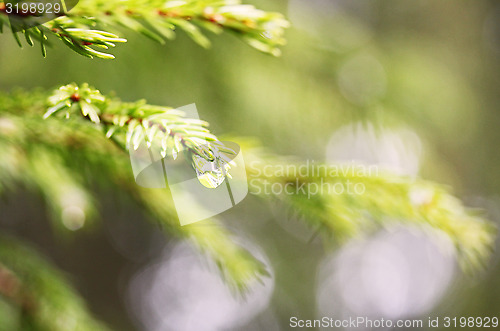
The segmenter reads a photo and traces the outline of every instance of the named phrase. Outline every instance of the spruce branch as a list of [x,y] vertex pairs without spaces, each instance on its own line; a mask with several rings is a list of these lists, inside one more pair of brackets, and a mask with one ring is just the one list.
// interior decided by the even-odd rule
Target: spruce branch
[[[210,47],[210,41],[201,31],[205,30],[218,34],[226,31],[234,34],[253,47],[263,52],[277,56],[281,53],[278,47],[286,44],[282,34],[289,24],[280,13],[262,11],[250,5],[243,5],[239,0],[188,0],[184,1],[134,0],[87,0],[81,2],[74,8],[62,16],[34,28],[22,30],[28,44],[33,46],[33,38],[41,44],[44,57],[48,34],[54,36],[74,51],[86,57],[113,58],[111,54],[99,50],[106,50],[126,40],[109,31],[122,27],[138,32],[160,43],[173,39],[177,29],[183,30],[196,42],[204,47]],[[4,2],[0,0],[0,33],[5,25],[12,30]],[[20,47],[22,43],[17,33],[12,32]]]
[[[223,153],[235,154],[232,150],[226,147],[218,141],[216,136],[210,133],[207,122],[197,119],[186,118],[184,112],[172,108],[150,105],[143,100],[133,103],[125,103],[116,98],[105,97],[97,90],[85,84],[79,86],[73,83],[59,88],[48,100],[50,107],[45,114],[44,118],[54,115],[62,114],[66,119],[76,112],[95,124],[102,124],[106,132],[106,137],[112,138],[124,149],[132,148],[136,151],[140,144],[146,140],[149,149],[155,141],[160,147],[160,155],[162,159],[171,154],[175,160],[180,152],[184,152],[193,162],[193,166],[197,166],[195,155],[212,162],[217,158],[225,157]],[[226,170],[230,170],[230,164],[225,164]]]

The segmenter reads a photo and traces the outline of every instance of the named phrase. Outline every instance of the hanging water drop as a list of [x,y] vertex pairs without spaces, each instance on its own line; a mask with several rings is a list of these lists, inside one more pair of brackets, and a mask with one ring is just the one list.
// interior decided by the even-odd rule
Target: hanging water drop
[[223,183],[227,173],[226,166],[227,168],[226,162],[222,158],[218,157],[215,158],[214,161],[209,161],[202,157],[194,154],[193,159],[193,166],[196,172],[198,179],[202,185],[208,188],[216,188]]

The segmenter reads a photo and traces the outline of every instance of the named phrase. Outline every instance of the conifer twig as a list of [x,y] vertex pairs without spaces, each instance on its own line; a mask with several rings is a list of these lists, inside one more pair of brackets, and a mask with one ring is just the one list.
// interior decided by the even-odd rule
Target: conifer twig
[[[109,31],[122,27],[138,32],[160,43],[173,39],[177,29],[183,30],[196,42],[204,47],[209,47],[210,41],[201,31],[205,30],[217,34],[227,31],[234,34],[253,47],[263,52],[277,56],[281,53],[278,47],[285,44],[283,34],[289,23],[278,13],[262,11],[250,5],[243,5],[237,0],[188,0],[184,1],[170,0],[165,1],[153,0],[84,0],[67,13],[41,25],[21,30],[28,44],[33,46],[33,39],[40,43],[45,57],[45,46],[48,42],[47,36],[54,36],[75,52],[86,57],[95,57],[107,59],[114,57],[105,51],[126,40]],[[0,34],[5,26],[13,31],[4,2],[0,0]],[[23,46],[17,32],[12,31],[18,44]]]

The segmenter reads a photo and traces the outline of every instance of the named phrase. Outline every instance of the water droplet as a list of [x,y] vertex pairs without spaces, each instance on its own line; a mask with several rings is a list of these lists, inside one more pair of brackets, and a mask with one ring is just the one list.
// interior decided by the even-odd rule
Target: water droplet
[[221,185],[224,181],[227,172],[226,168],[227,166],[225,161],[221,157],[216,157],[214,161],[209,161],[202,157],[194,154],[193,159],[193,165],[197,175],[198,179],[202,185],[208,188],[216,188]]

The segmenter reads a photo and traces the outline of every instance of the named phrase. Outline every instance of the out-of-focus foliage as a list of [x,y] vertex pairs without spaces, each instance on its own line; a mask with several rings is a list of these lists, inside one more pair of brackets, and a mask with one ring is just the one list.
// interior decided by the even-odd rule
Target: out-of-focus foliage
[[[405,176],[397,176],[388,172],[370,172],[361,166],[336,164],[322,164],[309,166],[308,171],[301,171],[307,175],[297,175],[292,172],[277,176],[266,175],[270,166],[276,169],[303,169],[303,165],[288,159],[271,162],[261,158],[256,158],[249,177],[255,179],[255,193],[265,197],[271,193],[273,185],[279,184],[287,189],[275,196],[301,215],[303,220],[316,229],[318,234],[328,242],[342,244],[353,238],[372,233],[383,227],[390,227],[397,223],[420,226],[424,229],[433,229],[449,238],[455,246],[458,260],[465,271],[474,272],[483,268],[491,255],[496,235],[496,227],[482,218],[477,211],[467,210],[458,199],[449,194],[448,190],[438,184]],[[364,188],[356,193],[356,184]],[[295,194],[287,194],[287,190]]]
[[0,330],[29,330],[52,331],[79,331],[108,330],[107,326],[92,318],[84,302],[75,291],[68,284],[64,276],[49,263],[41,258],[33,249],[27,248],[25,243],[21,243],[1,235],[0,242]]

